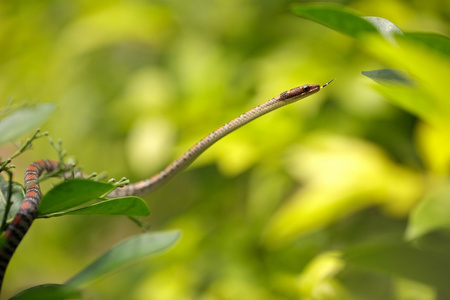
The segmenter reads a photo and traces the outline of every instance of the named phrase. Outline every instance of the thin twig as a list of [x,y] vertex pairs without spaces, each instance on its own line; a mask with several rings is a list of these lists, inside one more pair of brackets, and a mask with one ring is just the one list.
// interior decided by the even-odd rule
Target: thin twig
[[12,160],[21,154],[25,151],[31,148],[32,144],[33,141],[44,136],[48,136],[48,132],[43,132],[45,133],[40,134],[40,129],[37,129],[31,137],[27,139],[25,143],[12,155],[10,157],[0,164],[0,172],[4,171],[9,169],[8,164],[10,164]]

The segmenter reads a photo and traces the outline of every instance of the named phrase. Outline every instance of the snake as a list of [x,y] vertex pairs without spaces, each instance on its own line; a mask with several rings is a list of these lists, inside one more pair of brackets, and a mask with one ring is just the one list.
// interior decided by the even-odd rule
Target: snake
[[[274,110],[312,95],[318,92],[323,88],[330,84],[334,79],[323,85],[313,84],[308,84],[290,89],[244,113],[220,127],[199,141],[178,158],[160,172],[146,179],[115,189],[106,196],[109,198],[116,198],[130,196],[147,195],[163,185],[196,160],[203,152],[220,139],[249,122]],[[13,219],[8,225],[4,234],[4,242],[0,250],[0,291],[7,267],[14,253],[36,217],[39,204],[42,197],[42,193],[39,184],[39,177],[44,173],[51,173],[61,169],[61,164],[53,160],[39,160],[30,164],[26,170],[24,178],[25,196],[20,208]],[[71,166],[63,166],[63,172],[69,172]]]

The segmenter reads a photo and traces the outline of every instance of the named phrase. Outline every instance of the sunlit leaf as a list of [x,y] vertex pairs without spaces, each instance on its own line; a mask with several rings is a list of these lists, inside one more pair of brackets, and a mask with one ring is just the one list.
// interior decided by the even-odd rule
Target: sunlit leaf
[[362,18],[366,20],[373,24],[385,39],[391,42],[395,42],[395,36],[401,34],[403,34],[401,30],[394,24],[390,21],[386,19],[378,17],[364,17]]
[[439,126],[446,122],[441,118],[441,114],[437,104],[423,88],[419,86],[414,87],[402,85],[374,85],[373,88],[380,93],[383,97],[396,105],[425,120],[434,125]]
[[[89,51],[93,51],[122,40],[126,37],[133,37],[139,40],[148,42],[157,43],[163,37],[166,29],[171,26],[169,12],[163,6],[150,3],[126,3],[116,3],[97,11],[85,15],[72,21],[68,26],[63,29],[62,37],[63,49],[71,54],[81,54]],[[83,36],[86,31],[90,32],[90,36]],[[80,35],[84,37],[80,43]],[[153,16],[149,20],[148,16]]]
[[427,170],[434,174],[436,174],[440,177],[445,178],[450,171],[450,132],[434,126],[432,126],[428,123],[423,122],[417,127],[416,134],[417,147],[421,155],[422,160]]
[[450,287],[448,284],[448,278],[450,278],[450,260],[447,255],[442,255],[435,253],[418,250],[406,244],[396,244],[394,245],[380,245],[356,247],[344,252],[343,259],[349,264],[356,267],[367,269],[385,274],[406,278],[436,287],[440,291],[450,296]]
[[170,231],[168,232],[156,232],[139,235],[128,239],[108,251],[89,266],[73,277],[66,284],[71,287],[77,287],[83,284],[96,279],[127,264],[147,256],[159,253],[167,249],[175,243],[180,238],[180,231]]
[[413,280],[409,280],[404,278],[397,278],[395,281],[395,288],[396,286],[395,294],[398,295],[398,299],[423,300],[436,300],[436,291],[433,287]]
[[17,139],[32,130],[35,129],[45,121],[55,109],[56,105],[48,103],[38,105],[25,107],[18,110],[7,116],[0,121],[0,145]]
[[71,209],[97,198],[114,188],[113,185],[84,179],[75,179],[73,180],[66,181],[58,185],[44,195],[38,210],[38,214],[41,215],[48,214]]
[[279,246],[295,237],[301,236],[307,232],[321,228],[345,216],[367,207],[375,205],[383,205],[385,211],[397,216],[406,215],[414,205],[423,191],[423,183],[420,176],[408,169],[399,167],[393,162],[376,146],[362,141],[335,136],[317,134],[304,141],[303,145],[294,149],[288,159],[288,166],[290,173],[303,183],[302,187],[287,200],[273,215],[265,230],[264,240],[268,248]]
[[146,203],[141,198],[137,197],[126,197],[122,198],[118,198],[110,199],[103,201],[84,207],[66,212],[58,215],[85,215],[89,214],[102,215],[114,215],[137,216],[146,216],[150,214],[150,211]]
[[[341,6],[326,4],[294,4],[293,11],[299,16],[313,20],[356,39],[366,46],[368,50],[385,62],[396,68],[405,70],[417,83],[416,88],[390,87],[376,87],[380,92],[390,100],[434,125],[448,130],[450,126],[448,119],[450,108],[446,90],[438,87],[445,86],[445,82],[450,76],[450,60],[446,59],[450,57],[450,39],[442,35],[423,33],[404,33],[394,24],[388,20],[376,17],[360,17],[355,13]],[[383,74],[364,74],[377,81],[383,79],[384,83],[406,83],[410,85],[404,77],[384,72]],[[385,39],[379,39],[371,34],[374,30],[378,31]],[[392,43],[386,43],[386,39]]]
[[50,300],[73,299],[81,299],[82,297],[80,292],[61,284],[46,284],[32,287],[25,290],[9,299],[18,300],[37,300],[46,299]]
[[431,231],[443,228],[450,229],[450,187],[447,186],[435,192],[424,199],[414,209],[410,216],[408,227],[406,233],[406,239],[411,240],[417,238]]
[[377,57],[394,68],[404,70],[410,77],[414,78],[414,86],[394,85],[374,85],[374,88],[394,104],[416,115],[431,124],[447,132],[450,128],[450,120],[448,116],[450,113],[450,104],[446,90],[440,87],[445,86],[447,80],[450,76],[450,60],[444,56],[431,51],[420,42],[401,37],[397,41],[399,46],[394,46],[376,39],[369,39],[366,41],[369,50]]
[[332,4],[299,4],[297,3],[292,5],[292,11],[297,15],[301,17],[306,18],[324,25],[341,33],[357,39],[361,38],[364,34],[371,33],[376,33],[377,31],[376,27],[370,22],[362,18],[355,12],[343,6]]
[[306,299],[310,298],[312,299],[320,295],[327,295],[331,298],[336,299],[349,299],[345,290],[335,279],[336,274],[343,269],[344,263],[340,258],[340,254],[336,252],[325,252],[315,257],[304,269],[298,279],[298,284],[301,295]]

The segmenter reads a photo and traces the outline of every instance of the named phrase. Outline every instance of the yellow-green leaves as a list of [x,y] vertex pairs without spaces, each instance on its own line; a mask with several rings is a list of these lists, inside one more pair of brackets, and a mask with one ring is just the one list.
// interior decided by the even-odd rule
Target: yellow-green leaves
[[343,269],[345,262],[340,258],[340,254],[335,252],[328,252],[319,255],[308,264],[298,279],[298,285],[300,293],[302,299],[350,299],[350,297],[342,286],[333,277]]
[[[450,38],[441,35],[426,33],[414,33],[401,30],[390,21],[375,17],[363,17],[342,6],[323,4],[297,4],[292,8],[295,14],[322,24],[354,39],[383,69],[362,71],[363,75],[373,80],[372,88],[393,104],[417,117],[416,140],[421,156],[415,164],[407,167],[395,163],[384,153],[374,145],[364,142],[332,137],[322,137],[322,143],[308,141],[289,156],[289,165],[292,175],[305,184],[275,214],[265,232],[265,244],[274,247],[279,246],[295,237],[320,228],[330,229],[329,225],[365,207],[377,205],[395,216],[409,216],[408,225],[402,224],[394,236],[389,237],[379,229],[377,234],[384,238],[368,239],[371,244],[355,247],[344,247],[341,258],[354,273],[357,269],[387,275],[395,281],[406,278],[410,290],[426,286],[413,296],[419,299],[434,299],[436,294],[449,295],[448,283],[450,263],[447,256],[450,224],[450,194],[448,176],[450,169],[450,104],[447,88],[450,75]],[[363,234],[357,237],[359,243],[368,243]],[[401,299],[408,298],[404,288],[398,287],[398,293],[403,290]],[[358,228],[351,228],[351,234],[359,232]],[[362,93],[360,101],[365,100]]]
[[[369,71],[362,74],[386,85],[374,87],[383,95],[397,105],[417,115],[434,126],[443,127],[448,130],[450,126],[448,115],[450,114],[450,104],[445,87],[450,76],[450,39],[441,35],[430,33],[418,33],[402,32],[398,27],[388,20],[376,17],[362,17],[344,6],[324,4],[311,4],[307,5],[295,4],[292,8],[293,12],[299,16],[318,22],[357,40],[363,46],[376,58],[393,68],[407,72],[401,75],[396,71],[395,78],[393,71],[379,70]],[[408,77],[413,78],[416,84],[412,85]]]
[[435,230],[444,229],[450,230],[450,185],[448,181],[439,190],[432,192],[426,197],[417,206],[410,215],[408,227],[406,233],[406,237],[409,241],[415,239]]
[[448,38],[434,35],[428,35],[424,34],[420,35],[405,33],[405,35],[399,36],[396,40],[399,45],[395,46],[376,39],[368,39],[366,44],[372,53],[381,60],[388,64],[395,69],[400,69],[407,72],[408,76],[414,79],[415,84],[411,85],[376,85],[374,88],[395,104],[412,113],[434,126],[447,130],[450,128],[450,122],[448,116],[450,113],[450,105],[445,87],[450,76],[450,50],[447,55],[442,55],[446,48],[450,49],[450,41]]
[[304,184],[274,215],[267,227],[265,233],[265,242],[270,247],[277,247],[290,240],[294,237],[325,226],[351,213],[373,205],[380,205],[392,215],[399,216],[407,215],[410,210],[419,199],[424,189],[424,183],[420,174],[406,168],[397,165],[390,160],[382,150],[373,145],[359,140],[327,135],[317,135],[312,137],[301,146],[292,149],[287,161],[288,166],[291,174]]
[[417,129],[417,137],[418,147],[424,164],[427,170],[439,177],[446,177],[450,170],[450,141],[449,132],[442,128],[438,128],[425,123],[422,123]]

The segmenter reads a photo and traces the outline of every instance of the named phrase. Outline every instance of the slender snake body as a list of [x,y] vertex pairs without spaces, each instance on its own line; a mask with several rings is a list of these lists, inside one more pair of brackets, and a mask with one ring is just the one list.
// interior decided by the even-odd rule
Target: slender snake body
[[[286,91],[232,120],[211,133],[198,142],[177,159],[160,172],[149,178],[114,190],[107,196],[110,198],[115,198],[134,195],[141,195],[148,194],[164,184],[188,166],[200,155],[214,143],[235,130],[255,119],[271,111],[316,93],[331,82],[331,81],[323,85],[311,84],[298,87]],[[39,184],[39,178],[44,171],[50,173],[54,171],[59,170],[60,166],[58,162],[50,160],[39,160],[29,165],[25,173],[24,183],[25,187],[25,197],[21,206],[16,215],[5,231],[4,237],[5,242],[0,250],[0,290],[7,267],[12,256],[19,244],[30,227],[36,216],[38,207],[41,200],[42,196]]]

